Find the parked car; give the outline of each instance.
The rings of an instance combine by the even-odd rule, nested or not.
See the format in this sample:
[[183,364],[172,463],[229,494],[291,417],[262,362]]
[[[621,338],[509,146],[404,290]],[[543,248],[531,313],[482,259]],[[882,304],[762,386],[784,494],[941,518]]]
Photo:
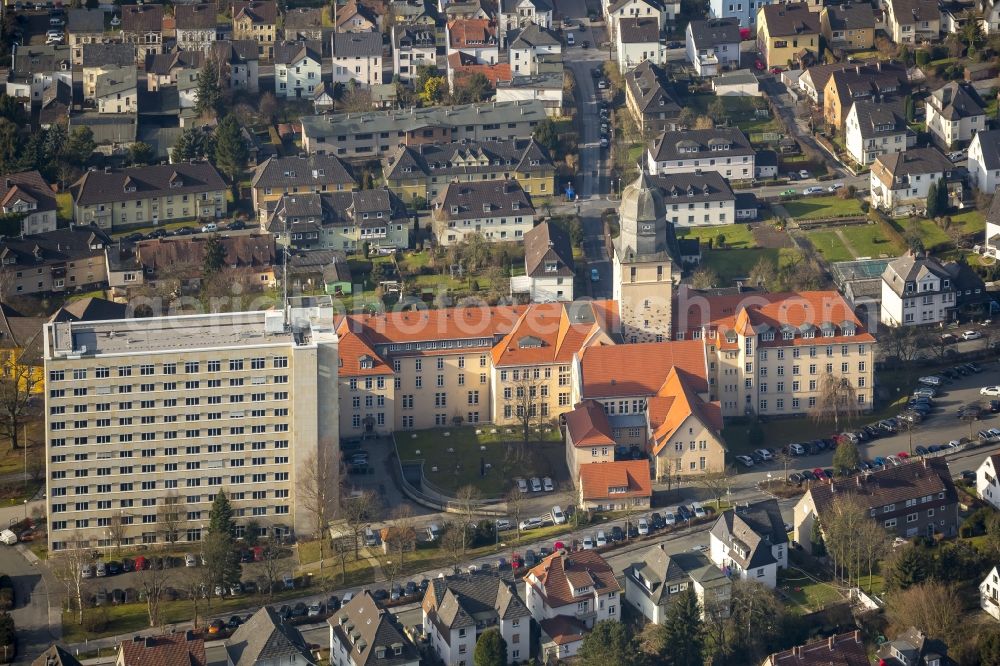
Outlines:
[[676,514],[681,520],[688,521],[692,519],[693,515],[688,508],[684,505],[679,505],[676,510]]
[[918,446],[914,448],[914,450],[917,455],[922,455],[920,456],[926,455],[930,452],[929,449],[923,446]]
[[919,383],[927,385],[936,387],[941,385],[942,381],[940,377],[931,375],[932,376],[924,376],[919,378],[918,381]]
[[694,515],[698,519],[707,517],[707,513],[703,505],[699,502],[694,502],[691,504],[691,508]]
[[741,464],[748,468],[752,467],[754,466],[754,462],[752,458],[748,456],[744,455],[738,455],[735,459]]
[[767,461],[773,460],[773,455],[770,450],[765,448],[761,448],[754,451],[760,456],[762,460]]
[[524,493],[528,492],[528,487],[527,483],[525,479],[521,477],[516,477],[514,480],[516,485],[520,492]]
[[208,223],[201,227],[201,231],[204,233],[209,233],[218,231],[218,225],[215,223]]
[[796,485],[800,485],[804,482],[804,478],[800,473],[794,472],[788,476],[788,482]]
[[552,507],[551,513],[553,522],[554,524],[558,525],[566,523],[567,519],[561,508],[557,505]]
[[980,394],[984,396],[1000,396],[1000,386],[987,386],[980,389]]
[[585,550],[591,550],[595,547],[595,543],[594,539],[592,535],[585,535],[582,540],[581,547]]
[[552,479],[549,477],[545,477],[542,482],[543,484],[543,488],[545,492],[550,492],[554,491],[554,485]]
[[817,186],[812,186],[804,189],[802,194],[807,195],[823,194],[825,190],[821,187]]
[[838,182],[831,185],[827,188],[829,192],[833,193],[840,189],[844,188],[844,183],[840,182]]
[[510,520],[506,519],[497,519],[495,523],[497,531],[503,531],[508,530],[512,528],[512,524]]
[[532,492],[541,492],[542,488],[541,481],[536,477],[530,478],[530,485]]
[[612,526],[611,531],[612,541],[619,542],[624,540],[624,532],[620,526]]
[[521,521],[520,526],[520,531],[528,531],[542,527],[543,522],[541,518],[534,517],[536,518],[529,518]]
[[596,539],[595,544],[596,542],[596,547],[600,548],[606,546],[608,542],[605,532],[602,530],[597,532]]
[[808,170],[803,169],[798,172],[799,177],[804,180],[805,179],[807,179],[811,177],[811,175]]
[[807,451],[803,445],[798,443],[794,443],[789,445],[788,450],[789,454],[795,456],[799,456],[806,455]]
[[978,331],[968,330],[963,332],[961,336],[963,340],[969,341],[970,340],[974,340],[982,338],[982,333]]
[[644,536],[649,534],[649,523],[646,517],[640,517],[637,521],[637,528],[638,534]]

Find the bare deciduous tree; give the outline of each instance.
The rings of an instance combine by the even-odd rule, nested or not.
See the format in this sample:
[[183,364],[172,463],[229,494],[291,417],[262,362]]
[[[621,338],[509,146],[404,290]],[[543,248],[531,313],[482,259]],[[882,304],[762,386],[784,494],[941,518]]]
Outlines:
[[258,570],[263,583],[260,587],[261,593],[265,595],[269,603],[273,600],[273,593],[279,581],[280,558],[280,549],[273,544],[269,543],[263,547],[261,554],[261,559]]
[[25,426],[38,415],[43,399],[41,395],[35,395],[41,387],[42,376],[31,363],[24,351],[19,356],[5,360],[0,377],[0,433],[10,441],[12,450],[20,449],[21,445],[20,437],[24,432]]
[[83,624],[83,600],[85,588],[85,584],[81,574],[84,566],[89,566],[92,561],[89,550],[85,547],[86,541],[82,542],[78,533],[74,533],[67,541],[68,548],[57,552],[50,556],[49,561],[50,568],[53,574],[66,589],[67,597],[75,602],[75,609],[77,613],[77,624]]
[[445,530],[441,537],[441,547],[453,569],[454,574],[459,572],[459,565],[463,560],[468,542],[468,532],[463,526],[452,523],[445,525]]
[[157,509],[157,521],[162,527],[165,542],[169,544],[177,541],[179,537],[179,528],[186,514],[186,507],[181,503],[179,495],[174,492],[164,496],[162,503],[158,504]]
[[334,559],[338,562],[341,570],[341,584],[346,583],[346,565],[350,557],[356,553],[356,539],[346,538],[341,536],[332,539],[332,551]]
[[128,525],[127,516],[120,510],[109,518],[109,524],[107,529],[108,535],[111,541],[115,546],[116,551],[120,557],[121,551],[121,547],[125,539]]
[[[467,531],[475,524],[475,515],[481,495],[478,489],[471,485],[466,485],[459,489],[456,497],[463,520],[462,528]],[[463,555],[466,553],[463,549]]]
[[542,420],[539,399],[544,384],[541,380],[533,379],[526,369],[522,372],[513,369],[512,373],[513,381],[503,385],[504,417],[514,419],[521,431],[521,443],[525,450],[521,455],[526,455],[527,446],[531,439],[531,430],[540,426]]
[[340,516],[345,522],[347,528],[354,537],[354,547],[355,559],[359,558],[359,548],[365,528],[372,522],[378,519],[381,509],[381,502],[377,494],[372,491],[364,491],[356,497],[352,497],[343,501],[340,507]]
[[828,372],[821,377],[818,383],[818,390],[815,403],[809,410],[810,417],[817,422],[834,422],[835,431],[840,432],[839,425],[842,419],[848,420],[856,416],[861,411],[857,399],[857,390],[849,378],[836,376]]
[[405,554],[415,548],[417,534],[415,517],[409,504],[404,504],[396,507],[393,511],[389,526],[384,532],[383,540],[387,552],[391,552],[396,561],[402,566],[405,561]]
[[886,615],[892,626],[898,631],[902,631],[912,626],[931,636],[952,644],[962,635],[965,616],[963,603],[953,587],[940,582],[925,582],[894,593],[887,600]]
[[139,582],[145,594],[149,626],[154,628],[160,624],[160,604],[162,600],[163,592],[168,583],[168,571],[161,567],[151,566],[138,571]]
[[314,538],[319,539],[320,551],[320,569],[327,556],[330,539],[329,526],[332,519],[335,514],[339,487],[339,477],[333,456],[334,444],[325,441],[320,443],[317,453],[309,454],[304,464],[306,471],[298,488],[300,501],[312,519]]
[[698,477],[697,482],[700,486],[707,490],[715,500],[717,509],[721,507],[721,498],[729,492],[732,483],[732,479],[737,472],[729,466],[725,466],[721,472],[709,472]]
[[513,521],[513,526],[516,531],[515,540],[515,546],[520,544],[521,530],[520,526],[524,509],[525,495],[516,485],[507,493],[505,498],[508,513]]

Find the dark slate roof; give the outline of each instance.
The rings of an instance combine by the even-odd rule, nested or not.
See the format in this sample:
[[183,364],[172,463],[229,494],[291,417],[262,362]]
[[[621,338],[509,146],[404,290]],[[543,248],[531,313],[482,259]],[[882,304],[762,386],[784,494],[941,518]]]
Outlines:
[[17,355],[25,362],[36,363],[43,352],[40,333],[47,320],[43,317],[32,317],[24,316],[9,305],[0,303],[0,348],[21,350]]
[[255,188],[288,188],[293,186],[326,185],[354,185],[356,181],[349,170],[338,157],[328,154],[316,154],[307,156],[279,157],[270,157],[256,168],[250,185]]
[[71,129],[75,126],[84,126],[90,128],[93,133],[96,145],[135,143],[137,134],[137,116],[133,114],[100,114],[95,111],[81,113],[72,115],[69,120],[69,125]]
[[67,13],[67,31],[71,33],[93,33],[91,32],[103,33],[105,26],[105,14],[103,10],[99,9],[80,9],[69,9]]
[[694,159],[707,157],[716,158],[754,155],[754,151],[746,136],[737,128],[722,128],[716,129],[673,131],[664,132],[657,141],[652,151],[655,161]]
[[400,147],[396,153],[383,161],[383,167],[386,179],[409,178],[408,173],[417,172],[427,175],[447,177],[456,175],[479,174],[513,171],[528,173],[553,168],[552,161],[546,150],[531,138],[498,141],[466,142],[455,142],[444,144],[422,144]]
[[144,5],[132,5],[122,6],[121,28],[123,32],[131,32],[140,33],[162,31],[162,25],[164,12],[162,5],[146,4]]
[[[434,214],[436,218],[450,220],[476,219],[484,217],[499,216],[515,213],[526,217],[533,216],[535,212],[528,196],[517,182],[512,180],[486,181],[463,183],[450,183],[434,200]],[[452,212],[456,206],[458,212]]]
[[675,117],[680,115],[681,109],[670,90],[670,83],[665,71],[650,60],[645,60],[625,75],[625,80],[633,98],[642,113],[665,113],[669,117]]
[[648,18],[644,17],[640,18],[628,17],[619,20],[619,38],[622,43],[647,43],[654,42],[658,43],[660,38],[660,29],[658,20],[655,18]]
[[251,0],[251,1],[233,2],[233,14],[234,20],[243,15],[247,16],[254,23],[266,24],[268,25],[275,24],[277,20],[277,3],[273,1],[266,1]]
[[12,256],[17,266],[38,266],[95,256],[103,256],[104,248],[111,243],[111,237],[94,225],[87,226],[75,226],[41,234],[12,237],[0,239],[0,259],[5,265]]
[[[131,168],[124,170],[88,171],[71,188],[76,204],[83,205],[145,199],[157,193],[187,194],[225,190],[226,184],[213,166],[207,162],[197,163],[182,163]],[[179,180],[181,185],[171,188],[171,184]],[[134,192],[125,190],[134,186]]]
[[[616,0],[610,7],[609,14],[613,14],[619,12],[617,11],[632,1],[630,0]],[[660,12],[664,11],[663,4],[658,0],[644,0],[645,4],[646,4]]]
[[760,205],[755,193],[751,192],[737,192],[735,195],[735,208],[737,211],[751,209],[757,209]]
[[395,48],[432,47],[436,46],[436,36],[433,27],[418,25],[398,25],[393,28],[392,37]]
[[873,29],[875,25],[874,13],[870,4],[864,3],[856,3],[854,4],[832,5],[825,8],[831,28],[836,31],[863,29]]
[[905,184],[908,176],[942,172],[947,174],[953,170],[954,166],[952,162],[936,148],[912,148],[900,153],[891,153],[878,156],[872,168],[873,173],[888,187],[894,184],[894,179],[901,178]]
[[938,0],[888,0],[888,4],[892,5],[892,11],[893,15],[900,24],[911,24],[920,21],[932,21],[940,19],[940,12]]
[[555,46],[561,43],[555,34],[551,31],[532,22],[523,29],[517,32],[515,37],[511,40],[509,48],[514,49],[520,49],[537,47],[542,46]]
[[326,9],[303,7],[286,10],[284,18],[284,26],[285,30],[310,29],[322,28],[322,13]]
[[930,274],[942,279],[950,277],[944,267],[936,257],[919,256],[909,252],[904,255],[889,262],[882,274],[882,278],[895,293],[901,294],[905,291],[905,282],[915,282]]
[[214,4],[203,3],[199,4],[175,4],[174,8],[175,14],[176,29],[188,29],[198,30],[215,29],[217,22],[216,7]]
[[705,48],[725,43],[737,43],[741,42],[739,19],[734,17],[726,18],[690,21],[689,26],[693,40],[697,48]]
[[425,594],[423,605],[429,617],[441,630],[447,641],[450,637],[450,629],[476,626],[475,616],[493,615],[501,619],[530,618],[530,613],[512,583],[487,573],[476,572],[433,579]]
[[284,622],[271,607],[265,606],[258,611],[244,624],[240,626],[226,642],[227,654],[234,666],[252,666],[261,662],[271,663],[288,662],[301,658],[308,664],[317,663],[298,629]]
[[66,304],[60,308],[49,318],[48,322],[79,321],[96,321],[116,319],[121,319],[127,316],[128,309],[127,305],[96,297],[87,297]]
[[740,506],[723,512],[711,530],[711,534],[721,541],[726,546],[728,557],[737,562],[745,570],[756,568],[776,563],[771,546],[785,544],[789,541],[776,499],[768,499],[756,503]]
[[735,196],[730,186],[724,177],[716,171],[706,171],[701,173],[689,172],[652,176],[652,181],[660,188],[664,203],[668,206],[679,201],[686,202],[731,201],[735,200]]
[[382,34],[377,32],[355,33],[339,33],[333,33],[332,44],[332,56],[337,57],[365,57],[382,56]]
[[853,107],[857,115],[861,137],[865,139],[891,134],[906,133],[908,129],[904,114],[902,102],[876,102],[864,100],[859,100],[854,103]]
[[977,133],[974,140],[980,144],[983,165],[986,169],[991,170],[1000,169],[1000,130],[985,130]]
[[976,91],[974,87],[967,83],[954,81],[931,93],[931,103],[938,108],[943,118],[950,120],[959,120],[965,118],[983,115],[985,103]]
[[944,503],[957,503],[957,495],[946,460],[942,458],[925,458],[920,461],[905,464],[866,474],[812,485],[809,490],[815,509],[821,518],[830,510],[836,497],[849,494],[858,500],[865,509],[879,508],[896,503],[898,512],[913,511],[905,505],[905,501],[933,495],[936,503],[938,493],[945,493]]
[[818,34],[820,30],[819,12],[812,12],[806,2],[769,5],[763,6],[764,16],[763,20],[766,22],[768,34],[772,37],[779,36],[793,36],[801,34]]
[[293,276],[311,274],[322,272],[326,281],[351,282],[351,272],[345,255],[342,251],[327,249],[312,249],[310,250],[288,250],[287,267],[289,274]]
[[356,225],[360,227],[385,226],[391,222],[396,223],[409,218],[404,203],[393,193],[387,189],[313,194],[285,194],[267,213],[265,228],[272,233],[281,232],[285,227],[286,222],[302,230],[316,230],[325,225]]
[[122,93],[126,93],[137,90],[137,84],[138,80],[137,69],[135,65],[124,67],[116,67],[104,72],[97,76],[95,88],[95,97],[99,98]]
[[390,666],[418,661],[420,657],[420,653],[406,635],[394,616],[387,610],[379,607],[372,597],[370,592],[366,589],[327,619],[332,629],[331,634],[350,654],[352,662],[358,666],[365,666],[372,664]]
[[259,59],[258,43],[253,40],[220,40],[212,43],[211,48],[214,57],[218,58],[225,62],[232,64],[239,64],[257,60]]
[[694,580],[702,584],[725,579],[724,575],[703,553],[696,551],[687,551],[670,554],[666,551],[666,544],[661,543],[651,547],[644,552],[640,561],[627,567],[624,572],[626,576],[637,582],[641,590],[654,604],[659,605],[668,600],[670,583],[682,583]]
[[54,192],[38,170],[8,174],[0,177],[0,209],[5,208],[18,199],[35,202],[36,206],[36,212],[40,212],[56,210],[57,206]]
[[30,666],[81,666],[81,663],[71,654],[66,650],[57,644],[53,644],[34,660]]
[[[911,627],[897,635],[894,640],[886,642],[879,646],[876,655],[887,666],[923,666],[936,660],[942,666],[948,666],[955,663],[947,657],[948,647],[942,640],[930,638],[917,628]],[[905,662],[896,657],[896,653],[905,656]]]
[[776,151],[767,149],[765,150],[761,150],[756,153],[755,164],[758,167],[773,166],[777,167],[778,163],[778,159]]
[[282,41],[275,44],[273,59],[276,64],[291,64],[307,57],[315,62],[322,63],[322,42],[315,40],[303,40],[301,41]]
[[90,67],[121,66],[134,65],[136,60],[136,48],[134,44],[116,43],[97,43],[93,44],[83,44],[82,49],[82,67],[86,68]]
[[[572,277],[574,273],[574,262],[571,242],[569,236],[559,225],[548,222],[543,222],[524,234],[525,261],[526,273],[529,277]],[[555,271],[545,271],[545,263],[555,261],[557,267]]]
[[189,50],[187,51],[176,51],[169,53],[152,55],[147,62],[146,71],[155,74],[163,76],[169,75],[174,68],[189,69],[202,69],[204,61],[205,52],[201,50]]
[[[991,300],[982,277],[965,262],[953,261],[944,264],[944,268],[950,276],[957,295],[963,304],[975,301],[985,302]],[[972,292],[966,295],[966,291]]]
[[59,71],[68,71],[70,67],[71,55],[69,46],[61,45],[31,45],[18,48],[14,56],[14,66],[8,77],[12,80],[31,78],[33,74],[49,73]]

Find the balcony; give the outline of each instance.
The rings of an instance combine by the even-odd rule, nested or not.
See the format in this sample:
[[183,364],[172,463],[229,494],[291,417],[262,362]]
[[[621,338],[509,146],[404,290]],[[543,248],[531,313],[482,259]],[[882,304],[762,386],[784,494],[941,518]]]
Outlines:
[[597,614],[596,609],[588,608],[585,610],[576,610],[574,614],[575,618],[581,621],[585,622],[589,620],[595,619]]

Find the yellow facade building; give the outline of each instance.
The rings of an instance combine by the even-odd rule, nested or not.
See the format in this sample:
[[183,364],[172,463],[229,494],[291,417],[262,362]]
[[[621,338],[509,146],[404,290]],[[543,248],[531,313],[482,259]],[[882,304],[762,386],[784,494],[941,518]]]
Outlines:
[[776,67],[787,68],[809,54],[814,58],[819,56],[819,39],[821,34],[819,13],[811,11],[807,3],[780,4],[766,5],[757,10],[757,38],[759,50],[764,61],[769,68]]
[[254,40],[258,45],[260,59],[266,61],[272,61],[277,34],[277,2],[250,1],[233,2],[233,40]]

